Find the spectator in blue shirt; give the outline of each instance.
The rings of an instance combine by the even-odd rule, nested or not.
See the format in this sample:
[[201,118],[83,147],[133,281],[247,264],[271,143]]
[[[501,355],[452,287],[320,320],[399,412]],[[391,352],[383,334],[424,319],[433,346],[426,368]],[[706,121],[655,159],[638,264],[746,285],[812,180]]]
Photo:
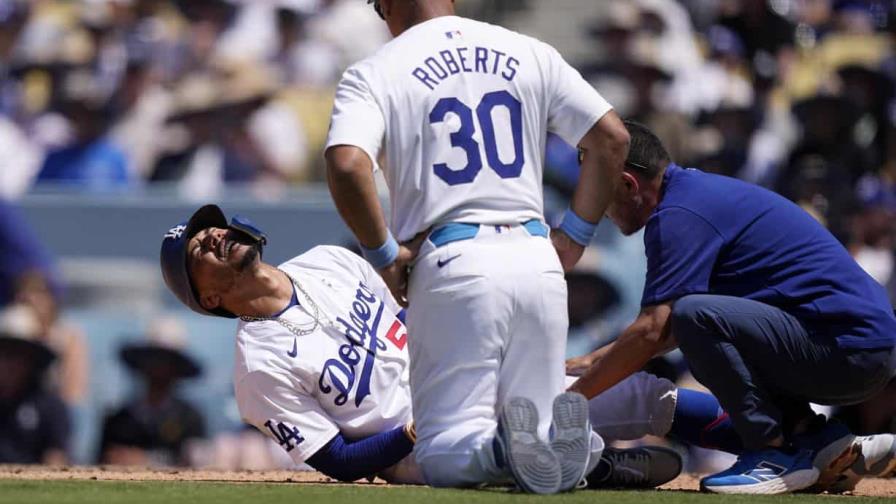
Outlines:
[[883,288],[867,275],[828,231],[795,204],[768,190],[734,179],[676,166],[657,137],[642,125],[627,123],[631,138],[630,152],[616,193],[607,213],[626,235],[646,227],[644,238],[648,265],[640,315],[613,344],[600,350],[592,368],[571,388],[592,398],[642,367],[650,358],[679,346],[696,378],[711,390],[728,413],[745,449],[732,468],[701,480],[701,489],[723,493],[782,493],[831,482],[867,448],[841,424],[813,415],[808,403],[838,405],[862,402],[883,388],[896,369],[896,319]]
[[8,305],[15,298],[20,279],[27,274],[39,274],[45,278],[54,296],[58,299],[62,293],[62,287],[55,268],[52,256],[25,219],[23,214],[15,204],[0,198],[0,306]]
[[81,71],[74,71],[66,77],[69,87],[60,98],[55,108],[70,122],[73,130],[73,138],[68,145],[48,153],[38,177],[38,183],[47,182],[72,185],[81,188],[93,190],[106,190],[131,187],[135,181],[129,167],[129,161],[123,149],[114,142],[107,133],[114,118],[111,103],[98,93],[99,83]]

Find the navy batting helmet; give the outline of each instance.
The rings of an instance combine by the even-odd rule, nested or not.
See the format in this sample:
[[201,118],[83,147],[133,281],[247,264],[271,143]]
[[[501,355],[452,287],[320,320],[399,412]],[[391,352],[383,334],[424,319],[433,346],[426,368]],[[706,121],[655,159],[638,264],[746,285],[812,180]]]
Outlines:
[[193,311],[201,314],[233,318],[237,318],[234,314],[222,308],[207,310],[202,307],[189,275],[186,257],[188,244],[191,238],[204,229],[212,227],[239,231],[252,239],[258,245],[259,255],[267,241],[266,235],[247,219],[240,216],[234,216],[229,225],[222,210],[216,205],[205,205],[196,211],[189,220],[169,229],[164,236],[160,253],[161,270],[165,283],[178,299]]

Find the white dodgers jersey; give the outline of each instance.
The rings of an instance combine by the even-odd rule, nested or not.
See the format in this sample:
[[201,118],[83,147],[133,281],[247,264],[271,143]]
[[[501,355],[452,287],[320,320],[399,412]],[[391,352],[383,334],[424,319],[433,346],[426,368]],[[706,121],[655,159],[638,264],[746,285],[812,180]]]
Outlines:
[[378,274],[363,259],[341,247],[319,246],[279,266],[308,294],[311,302],[298,290],[297,297],[301,306],[293,306],[280,316],[300,329],[314,328],[314,305],[318,306],[320,325],[310,334],[299,337],[276,321],[240,322],[238,327],[234,379],[236,400],[243,419],[275,439],[300,465],[339,433],[350,439],[363,438],[402,426],[412,419],[408,371],[407,333],[399,316],[401,311]]
[[542,172],[547,131],[553,132],[574,146],[611,107],[551,46],[504,28],[456,16],[444,16],[415,25],[371,56],[347,69],[337,90],[327,146],[350,145],[364,149],[376,166],[381,147],[385,146],[385,176],[391,195],[391,229],[401,242],[439,222],[467,222],[483,224],[510,224],[543,217]]

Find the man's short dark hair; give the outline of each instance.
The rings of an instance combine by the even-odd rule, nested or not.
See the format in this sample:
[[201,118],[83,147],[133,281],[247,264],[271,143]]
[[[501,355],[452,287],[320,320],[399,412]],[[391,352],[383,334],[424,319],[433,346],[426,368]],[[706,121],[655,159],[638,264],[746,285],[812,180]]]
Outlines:
[[644,125],[633,121],[625,121],[624,123],[630,135],[630,144],[628,156],[625,163],[625,169],[638,174],[648,179],[654,179],[671,161],[670,156],[657,136]]

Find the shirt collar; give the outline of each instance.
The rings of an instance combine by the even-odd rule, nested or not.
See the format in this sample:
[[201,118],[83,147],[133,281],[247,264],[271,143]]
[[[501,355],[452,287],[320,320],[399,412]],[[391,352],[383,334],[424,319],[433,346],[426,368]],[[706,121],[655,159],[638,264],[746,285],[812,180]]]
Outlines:
[[682,168],[673,162],[670,162],[667,166],[664,172],[662,184],[661,191],[665,191],[666,186],[667,186],[669,181],[674,174],[682,170]]

